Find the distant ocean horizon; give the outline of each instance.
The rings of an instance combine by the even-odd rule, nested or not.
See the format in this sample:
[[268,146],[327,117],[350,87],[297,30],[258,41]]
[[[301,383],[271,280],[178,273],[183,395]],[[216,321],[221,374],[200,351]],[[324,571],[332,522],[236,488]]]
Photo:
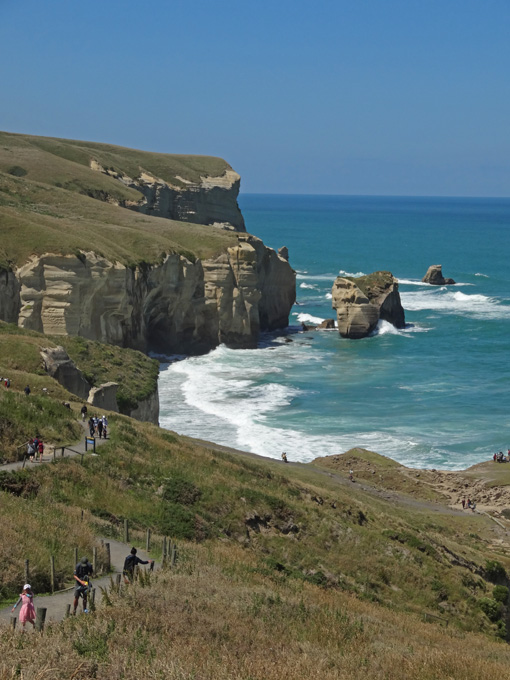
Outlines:
[[[222,346],[204,356],[162,363],[160,379],[161,425],[180,433],[276,458],[285,450],[290,460],[309,461],[318,456],[342,453],[354,447],[368,448],[414,468],[462,469],[491,457],[494,452],[510,448],[510,352],[510,198],[407,197],[241,194],[239,201],[249,231],[275,250],[284,245],[289,248],[289,261],[297,274],[297,303],[291,313],[288,330],[264,335],[257,350],[231,350]],[[387,269],[397,276],[407,325],[400,331],[383,321],[371,337],[355,341],[340,338],[338,331],[301,331],[301,322],[316,323],[336,316],[331,307],[331,287],[337,275],[360,275]],[[431,264],[442,264],[444,276],[457,280],[456,286],[436,287],[420,283]]]

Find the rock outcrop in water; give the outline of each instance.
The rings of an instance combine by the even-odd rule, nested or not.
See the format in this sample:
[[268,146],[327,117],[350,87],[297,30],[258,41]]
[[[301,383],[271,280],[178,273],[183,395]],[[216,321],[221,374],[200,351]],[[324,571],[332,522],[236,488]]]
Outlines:
[[4,299],[3,320],[50,335],[80,335],[86,338],[145,351],[154,350],[169,353],[198,353],[208,351],[221,343],[238,348],[256,347],[260,330],[271,330],[287,326],[290,310],[295,300],[295,274],[288,262],[256,238],[240,234],[238,244],[214,259],[193,262],[178,254],[167,255],[162,263],[134,268],[110,261],[92,252],[68,256],[49,253],[32,259],[16,271],[0,276],[0,300]]
[[405,327],[405,316],[398,290],[398,282],[389,271],[378,271],[367,276],[359,277],[337,277],[332,288],[332,305],[337,313],[337,324],[340,335],[346,338],[357,339],[365,337],[375,330],[379,320],[386,320],[398,328]]
[[452,279],[443,277],[442,270],[442,265],[431,265],[428,269],[426,274],[421,281],[432,285],[454,285],[456,282]]

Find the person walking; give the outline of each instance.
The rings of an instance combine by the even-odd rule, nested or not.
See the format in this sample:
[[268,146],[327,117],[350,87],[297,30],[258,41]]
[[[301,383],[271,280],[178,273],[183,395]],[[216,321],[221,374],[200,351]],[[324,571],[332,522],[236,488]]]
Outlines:
[[133,546],[130,553],[126,558],[124,563],[123,572],[125,583],[131,583],[133,580],[136,566],[140,564],[150,564],[151,571],[153,570],[154,560],[148,560],[144,561],[137,557],[137,549]]
[[22,623],[23,633],[25,629],[25,625],[27,621],[35,627],[36,611],[33,602],[33,593],[30,584],[26,583],[23,587],[23,590],[19,597],[18,601],[16,603],[12,608],[11,612],[14,612],[18,604],[22,603],[19,615],[19,621]]
[[90,438],[94,436],[94,429],[95,431],[94,422],[92,416],[91,416],[88,421],[89,430],[90,434]]
[[108,420],[105,414],[102,416],[103,430],[103,436],[105,440],[107,437]]
[[38,448],[39,458],[39,462],[42,462],[43,458],[44,448],[44,444],[42,440],[40,439],[38,442]]
[[24,389],[25,395],[28,397],[30,395],[31,391],[30,386],[27,384]]
[[85,422],[88,410],[86,405],[84,404],[81,409],[82,422]]
[[103,423],[102,418],[98,418],[97,426],[97,430],[99,438],[100,440],[102,437],[103,427]]
[[27,454],[31,463],[34,461],[35,448],[33,439],[30,439],[27,445]]
[[80,561],[76,566],[73,576],[76,582],[74,593],[73,615],[76,615],[80,596],[83,602],[83,612],[88,613],[87,603],[88,593],[91,587],[90,576],[92,574],[93,570],[92,564],[88,561],[87,557],[82,557]]

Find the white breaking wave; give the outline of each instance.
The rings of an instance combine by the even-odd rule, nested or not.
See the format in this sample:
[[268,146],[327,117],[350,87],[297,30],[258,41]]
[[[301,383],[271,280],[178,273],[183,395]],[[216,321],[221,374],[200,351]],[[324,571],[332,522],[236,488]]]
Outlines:
[[430,285],[425,283],[420,280],[408,279],[402,279],[397,277],[398,283],[402,285],[422,286],[423,287],[427,286],[428,287]]
[[489,278],[489,276],[483,273],[475,273],[475,276],[479,277],[488,278]]
[[352,277],[357,278],[362,276],[366,276],[364,272],[351,273],[344,270],[339,270],[338,275],[344,277]]
[[318,288],[319,287],[315,284],[311,284],[304,282],[300,284],[300,288],[304,289],[308,289],[317,290]]
[[321,323],[325,319],[318,317],[305,313],[297,313],[299,314],[294,314],[297,318],[297,320],[303,323],[312,323],[317,324]]
[[377,326],[371,334],[371,336],[380,336],[388,334],[393,335],[403,335],[405,330],[406,329],[398,329],[393,325],[389,322],[384,320],[379,320]]
[[406,311],[415,311],[430,310],[439,312],[463,314],[483,319],[510,318],[510,306],[503,305],[496,299],[480,294],[469,295],[462,292],[444,288],[439,289],[435,288],[424,291],[408,292],[401,292],[401,298],[403,306]]
[[326,299],[332,299],[332,293],[326,293],[325,296]]

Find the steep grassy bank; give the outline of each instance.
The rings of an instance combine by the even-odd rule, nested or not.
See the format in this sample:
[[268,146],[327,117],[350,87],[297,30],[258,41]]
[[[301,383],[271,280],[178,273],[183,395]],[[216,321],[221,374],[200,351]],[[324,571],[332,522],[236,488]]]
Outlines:
[[[129,409],[148,397],[157,389],[158,362],[137,351],[103,344],[78,337],[49,337],[33,331],[28,331],[0,321],[0,376],[9,378],[12,386],[8,392],[4,389],[4,399],[0,400],[0,413],[2,417],[0,428],[0,459],[13,460],[14,449],[38,432],[44,440],[55,444],[70,443],[81,436],[81,430],[76,425],[73,415],[57,401],[77,402],[77,397],[69,393],[54,380],[47,375],[42,365],[40,349],[62,345],[93,387],[111,381],[119,383],[117,398],[120,409]],[[21,393],[27,383],[32,391],[29,400]],[[48,400],[48,396],[55,400]]]
[[4,633],[0,642],[0,678],[87,678],[133,680],[141,677],[187,680],[202,678],[257,680],[365,680],[370,677],[391,680],[437,680],[441,678],[464,680],[490,680],[509,677],[510,650],[507,645],[491,641],[485,636],[423,622],[421,617],[393,611],[348,593],[286,578],[278,573],[260,572],[254,553],[234,544],[182,544],[178,569],[157,574],[150,581],[107,596],[107,605],[91,616],[81,616],[48,628],[43,636]]
[[[395,470],[393,462],[362,451],[371,487],[350,483],[340,464],[326,470],[314,465],[293,465],[231,453],[119,415],[110,414],[110,440],[86,460],[67,459],[15,473],[0,473],[0,549],[5,557],[0,564],[1,598],[15,598],[23,575],[23,560],[29,558],[37,593],[48,589],[48,556],[56,555],[59,583],[68,577],[74,546],[90,554],[95,534],[114,533],[126,517],[134,531],[149,529],[179,542],[178,570],[107,598],[107,605],[91,618],[81,618],[50,628],[42,639],[30,640],[30,655],[23,654],[27,642],[7,634],[0,640],[1,677],[34,676],[43,670],[55,677],[103,677],[228,678],[419,678],[425,680],[446,677],[484,680],[504,675],[510,657],[506,646],[508,609],[506,534],[486,516],[454,511],[438,504],[428,488],[423,495],[415,493],[416,479],[390,497],[376,485],[380,475],[387,489]],[[4,447],[26,426],[26,409],[39,409],[47,425],[53,423],[60,437],[76,425],[77,412],[59,411],[61,393],[50,378],[39,374],[37,333],[16,334],[11,326],[0,337],[9,343],[8,369],[16,379],[10,391],[0,390],[0,405],[13,423],[1,441]],[[43,380],[52,387],[45,396],[24,397],[22,386]]]

